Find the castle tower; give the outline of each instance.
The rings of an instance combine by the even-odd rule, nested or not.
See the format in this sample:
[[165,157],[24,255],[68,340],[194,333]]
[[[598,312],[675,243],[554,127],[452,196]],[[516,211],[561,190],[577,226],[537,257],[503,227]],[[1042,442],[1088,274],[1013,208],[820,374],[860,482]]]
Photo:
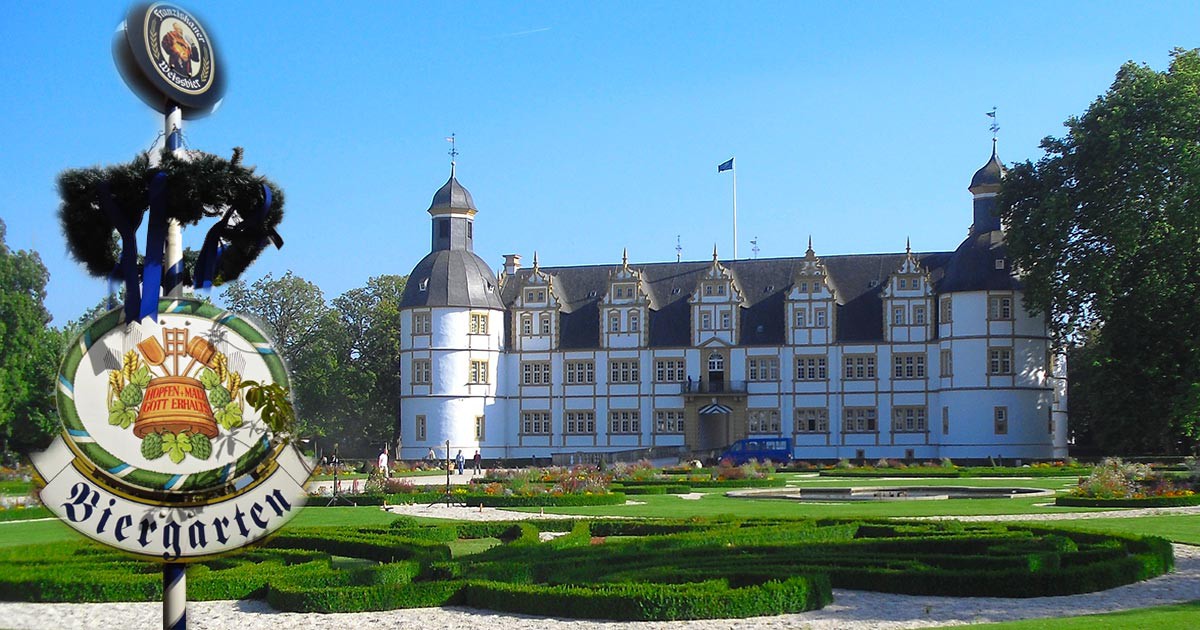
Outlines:
[[973,223],[966,239],[951,256],[942,279],[937,284],[937,353],[938,405],[929,407],[929,424],[940,443],[940,455],[953,458],[978,459],[1000,454],[1029,459],[1065,456],[1065,414],[1054,391],[1056,386],[1044,316],[1027,312],[1022,303],[1023,287],[1007,253],[1001,221],[995,214],[996,199],[1005,172],[994,146],[989,160],[974,175],[968,188],[973,197]]
[[431,216],[431,251],[411,271],[400,306],[401,328],[400,432],[402,443],[400,458],[421,459],[432,446],[439,458],[446,458],[446,441],[450,441],[450,458],[460,449],[469,460],[478,447],[487,458],[500,455],[488,453],[489,435],[497,445],[503,442],[502,426],[488,427],[487,415],[495,409],[494,420],[502,419],[496,404],[505,326],[504,307],[498,295],[498,280],[487,264],[473,252],[473,223],[477,211],[470,193],[457,181],[453,163],[450,178],[434,195],[428,211]]

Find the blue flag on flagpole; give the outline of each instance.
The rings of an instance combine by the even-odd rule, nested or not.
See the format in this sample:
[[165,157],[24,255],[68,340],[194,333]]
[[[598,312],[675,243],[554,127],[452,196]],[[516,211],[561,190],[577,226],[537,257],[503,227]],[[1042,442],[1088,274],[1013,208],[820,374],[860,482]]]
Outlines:
[[725,162],[718,165],[718,173],[730,170],[733,170],[734,158],[730,158],[729,160]]

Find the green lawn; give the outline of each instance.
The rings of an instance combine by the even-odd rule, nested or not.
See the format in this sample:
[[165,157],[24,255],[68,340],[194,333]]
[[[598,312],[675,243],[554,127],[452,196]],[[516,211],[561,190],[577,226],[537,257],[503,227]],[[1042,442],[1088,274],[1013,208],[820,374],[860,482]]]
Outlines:
[[1054,521],[1054,525],[1068,525],[1072,528],[1110,533],[1122,533],[1159,536],[1182,544],[1200,545],[1200,514],[1182,515],[1148,516],[1133,518],[1104,518],[1063,521]]
[[971,629],[986,630],[1092,630],[1102,628],[1106,630],[1143,630],[1152,628],[1156,630],[1192,629],[1200,625],[1200,601],[1194,601],[1189,603],[1095,615],[1031,620],[991,624],[969,625]]
[[11,547],[71,540],[75,540],[83,536],[57,520],[36,520],[34,521],[16,521],[0,523],[0,547]]
[[0,481],[0,494],[9,495],[26,495],[30,493],[32,487],[32,483],[27,481],[13,480],[8,480],[4,481]]

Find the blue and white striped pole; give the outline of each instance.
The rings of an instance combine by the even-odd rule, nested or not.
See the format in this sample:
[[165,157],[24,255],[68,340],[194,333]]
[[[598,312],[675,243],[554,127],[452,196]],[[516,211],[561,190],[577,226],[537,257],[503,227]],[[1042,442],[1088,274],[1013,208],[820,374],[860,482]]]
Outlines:
[[163,567],[163,630],[186,630],[186,564],[180,563],[165,563]]
[[[179,297],[183,292],[182,280],[183,276],[182,237],[181,225],[174,220],[169,220],[165,252],[163,263],[164,275],[162,286],[164,296]],[[181,109],[173,103],[166,115],[164,132],[166,137],[165,144],[166,151],[177,152],[181,149],[182,141],[181,135],[182,125]]]

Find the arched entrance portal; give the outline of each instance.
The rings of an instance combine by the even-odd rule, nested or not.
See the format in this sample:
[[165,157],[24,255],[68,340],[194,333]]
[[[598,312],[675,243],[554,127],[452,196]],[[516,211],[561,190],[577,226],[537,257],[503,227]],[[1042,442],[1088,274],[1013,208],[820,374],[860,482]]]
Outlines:
[[698,430],[696,450],[704,450],[722,449],[730,443],[731,408],[716,402],[700,407],[698,411]]

